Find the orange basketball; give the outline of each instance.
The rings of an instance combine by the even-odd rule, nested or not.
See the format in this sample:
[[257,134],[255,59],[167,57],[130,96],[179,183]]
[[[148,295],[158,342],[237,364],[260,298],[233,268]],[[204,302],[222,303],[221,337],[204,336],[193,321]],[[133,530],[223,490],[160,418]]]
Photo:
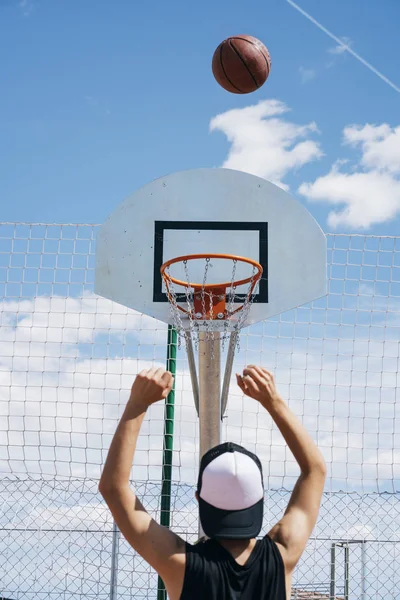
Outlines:
[[253,92],[261,87],[265,82],[269,75],[271,66],[271,61],[269,53],[266,47],[261,41],[254,37],[245,35],[238,35],[240,36],[229,37],[220,44],[215,51],[212,62],[212,70],[215,78],[220,85],[227,91],[238,94],[243,94]]

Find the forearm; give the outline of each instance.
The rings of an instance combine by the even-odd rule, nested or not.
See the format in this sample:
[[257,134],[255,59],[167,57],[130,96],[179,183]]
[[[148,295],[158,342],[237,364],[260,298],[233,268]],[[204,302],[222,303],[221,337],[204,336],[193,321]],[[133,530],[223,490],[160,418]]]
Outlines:
[[146,411],[146,406],[141,403],[132,401],[132,397],[128,403],[112,440],[99,484],[99,489],[110,489],[129,484],[130,474],[139,433]]
[[301,423],[286,404],[281,398],[278,398],[267,407],[267,409],[284,438],[299,465],[302,472],[305,473],[318,469],[325,472],[325,462],[321,453],[311,437]]

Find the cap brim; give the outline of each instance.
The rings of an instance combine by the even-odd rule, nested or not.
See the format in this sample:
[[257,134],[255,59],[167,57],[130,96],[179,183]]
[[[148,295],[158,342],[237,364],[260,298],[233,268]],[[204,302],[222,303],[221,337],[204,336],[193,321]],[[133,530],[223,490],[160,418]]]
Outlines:
[[261,530],[263,519],[264,501],[262,499],[254,505],[246,509],[231,511],[222,510],[214,507],[201,498],[199,498],[199,505],[200,519],[203,530],[206,535],[211,538],[242,539],[248,539],[257,537]]

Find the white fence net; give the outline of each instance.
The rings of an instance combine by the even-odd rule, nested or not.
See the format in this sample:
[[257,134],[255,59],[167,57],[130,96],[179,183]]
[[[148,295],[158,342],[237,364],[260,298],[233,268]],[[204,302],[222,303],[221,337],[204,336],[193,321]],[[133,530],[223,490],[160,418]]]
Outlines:
[[[121,537],[113,546],[113,521],[96,487],[111,439],[123,410],[134,375],[145,366],[165,363],[167,348],[167,326],[93,295],[96,225],[1,224],[0,229],[0,280],[1,296],[0,369],[0,597],[16,600],[109,598],[114,568],[114,598],[157,598],[157,578]],[[239,371],[245,364],[258,363],[273,369],[282,394],[316,440],[327,461],[329,474],[319,522],[295,576],[293,598],[394,599],[400,597],[398,576],[400,504],[399,489],[400,416],[398,390],[400,323],[400,238],[328,234],[329,294],[323,299],[244,330],[233,371]],[[232,385],[227,414],[223,424],[223,438],[239,442],[257,453],[263,462],[266,486],[265,530],[282,515],[299,470],[270,416]],[[193,496],[198,464],[198,429],[184,350],[178,352],[177,365],[171,526],[190,541],[197,536],[197,511]],[[151,408],[140,436],[131,477],[144,504],[159,518],[162,465],[164,407],[161,402]]]

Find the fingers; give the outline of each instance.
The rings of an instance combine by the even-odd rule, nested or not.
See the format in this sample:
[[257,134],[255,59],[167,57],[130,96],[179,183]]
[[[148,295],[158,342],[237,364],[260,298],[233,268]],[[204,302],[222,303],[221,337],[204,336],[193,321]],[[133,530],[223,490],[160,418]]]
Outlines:
[[132,385],[130,401],[134,401],[138,398],[149,406],[155,402],[166,398],[169,394],[173,387],[174,382],[174,378],[171,372],[167,371],[162,367],[155,366],[149,369],[145,369],[140,372],[135,379]]
[[250,396],[254,396],[255,394],[259,393],[259,388],[256,382],[247,374],[241,376],[237,373],[237,382],[240,389],[246,394]]
[[174,382],[174,378],[170,372],[161,367],[152,367],[152,368],[143,370],[138,374],[138,378],[146,380],[155,384],[163,388],[162,395],[163,398],[167,396],[171,390],[173,386]]
[[260,366],[254,365],[248,365],[247,368],[255,370],[261,377],[268,379],[268,380],[273,379],[273,373],[270,371]]
[[154,379],[156,380],[161,379],[164,381],[168,381],[172,376],[172,374],[168,371],[167,371],[162,367],[153,367],[151,368],[142,370],[139,374],[139,376],[148,378],[149,379]]
[[162,397],[166,398],[172,389],[174,382],[174,378],[170,372],[168,371],[164,371],[161,378],[163,382],[167,387],[164,389]]
[[165,370],[161,376],[161,379],[167,383],[169,383],[173,377],[171,373],[172,372],[166,371]]
[[264,384],[263,380],[264,380],[265,376],[262,372],[258,371],[257,367],[251,367],[246,367],[243,372],[243,376],[248,379],[254,382],[259,386]]
[[244,368],[244,374],[249,376],[262,388],[266,388],[270,389],[275,387],[274,377],[272,373],[266,369],[256,366],[252,365]]
[[246,388],[242,377],[238,374],[236,374],[237,383],[240,389],[244,392],[246,391]]
[[249,365],[243,369],[243,375],[236,375],[238,385],[244,394],[260,401],[264,400],[269,397],[275,388],[274,378],[272,373],[262,367],[254,365]]
[[247,393],[254,394],[258,394],[260,391],[258,384],[257,386],[257,381],[249,375],[245,374],[243,378],[245,386],[246,386]]
[[162,377],[166,372],[164,368],[162,367],[152,367],[149,371],[148,376],[155,380],[162,379]]

